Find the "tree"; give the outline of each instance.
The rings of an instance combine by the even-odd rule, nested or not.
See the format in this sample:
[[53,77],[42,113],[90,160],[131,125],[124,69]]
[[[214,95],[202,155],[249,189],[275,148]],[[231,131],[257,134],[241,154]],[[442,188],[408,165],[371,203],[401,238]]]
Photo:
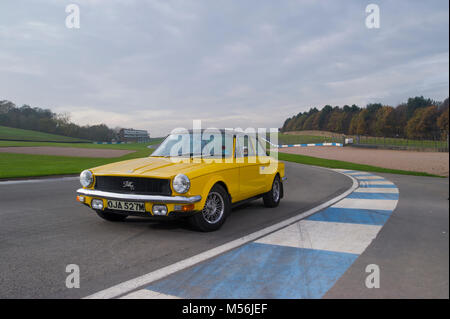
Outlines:
[[441,103],[440,104],[438,108],[439,111],[442,112],[449,108],[449,98],[447,98]]
[[376,112],[376,116],[374,128],[374,132],[376,136],[390,136],[395,135],[395,115],[394,108],[389,106],[383,106]]
[[312,130],[313,128],[313,124],[314,118],[316,113],[311,113],[313,114],[309,114],[307,118],[305,119],[302,130]]
[[369,113],[373,114],[377,112],[381,107],[382,109],[382,104],[378,103],[370,103],[372,104],[367,104],[366,109],[367,109]]
[[436,126],[438,115],[438,111],[436,106],[431,106],[424,108],[420,108],[416,110],[413,116],[408,122],[406,128],[406,133],[409,138],[434,138],[437,134]]
[[417,96],[413,98],[408,98],[407,104],[407,116],[408,120],[412,117],[417,109],[424,108],[429,106],[436,105],[436,102],[428,98],[429,99],[427,99],[422,96]]
[[289,118],[287,118],[284,122],[282,127],[281,130],[283,132],[288,131],[286,130],[287,126],[291,120],[290,116]]
[[357,133],[357,126],[359,114],[355,113],[357,114],[352,115],[349,127],[348,132],[347,134],[352,135],[356,135]]
[[343,133],[344,133],[344,125],[345,113],[338,108],[335,108],[331,114],[330,115],[328,121],[327,130],[332,132]]
[[[330,105],[325,105],[320,111],[316,108],[311,108],[306,112],[301,112],[291,118],[286,119],[283,125],[283,131],[302,130],[324,130],[353,135],[358,134],[382,136],[396,136],[400,137],[409,136],[427,136],[432,137],[439,132],[445,132],[445,125],[446,117],[442,115],[448,110],[449,100],[447,97],[443,102],[436,102],[428,98],[422,96],[410,98],[406,103],[401,103],[395,107],[385,106],[379,103],[368,103],[365,108],[361,108],[354,104],[351,106],[345,105],[341,108],[337,106],[332,108]],[[433,109],[427,109],[431,106],[437,106],[437,110]],[[426,117],[421,120],[419,113]],[[434,123],[432,119],[437,119]],[[437,118],[441,118],[438,122]]]
[[89,126],[85,126],[81,127],[70,122],[70,116],[68,113],[56,114],[46,109],[25,105],[18,107],[10,101],[2,100],[0,103],[0,125],[19,128],[58,134],[77,138],[101,141],[110,141],[115,137],[115,133],[104,124]]
[[303,126],[304,123],[308,116],[307,114],[303,114],[297,118],[294,119],[293,124],[293,130],[302,130]]
[[322,130],[326,128],[327,126],[328,118],[333,109],[330,105],[325,105],[316,117],[315,120],[315,124],[314,122],[313,127],[318,130]]
[[357,117],[356,128],[356,134],[361,135],[365,135],[369,134],[369,125],[370,113],[368,109],[364,109],[359,113]]
[[446,109],[446,110],[442,112],[442,114],[438,117],[437,121],[437,125],[439,128],[441,133],[441,137],[443,140],[447,138],[449,134],[449,110],[448,105]]

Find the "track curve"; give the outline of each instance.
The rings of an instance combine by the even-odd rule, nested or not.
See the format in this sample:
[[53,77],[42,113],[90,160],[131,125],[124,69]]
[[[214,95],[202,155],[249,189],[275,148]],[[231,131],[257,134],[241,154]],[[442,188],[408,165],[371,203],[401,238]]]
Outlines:
[[[125,223],[109,223],[99,219],[87,208],[81,206],[74,200],[74,191],[78,186],[78,182],[71,179],[57,179],[28,183],[0,183],[0,201],[2,205],[0,212],[0,249],[3,260],[0,264],[1,282],[0,298],[80,298],[105,288],[171,264],[254,232],[299,214],[343,193],[352,186],[352,180],[344,175],[325,169],[286,162],[286,174],[288,178],[285,187],[285,197],[277,209],[266,209],[259,200],[234,210],[221,230],[211,233],[201,233],[193,231],[185,222],[178,221],[161,223],[137,218],[129,218]],[[80,265],[81,285],[80,289],[66,289],[65,282],[67,274],[65,270],[68,264]]]

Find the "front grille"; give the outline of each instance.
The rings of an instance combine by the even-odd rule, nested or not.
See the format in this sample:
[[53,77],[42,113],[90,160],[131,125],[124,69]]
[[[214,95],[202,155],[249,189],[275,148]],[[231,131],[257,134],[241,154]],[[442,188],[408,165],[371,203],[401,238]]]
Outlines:
[[131,177],[102,176],[101,176],[95,176],[95,184],[94,188],[98,190],[105,191],[124,193],[137,194],[160,195],[171,195],[170,180],[166,179],[149,178]]

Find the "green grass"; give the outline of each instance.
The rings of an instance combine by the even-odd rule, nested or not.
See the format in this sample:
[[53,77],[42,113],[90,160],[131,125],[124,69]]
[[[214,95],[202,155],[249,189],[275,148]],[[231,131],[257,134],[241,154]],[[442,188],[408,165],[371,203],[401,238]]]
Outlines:
[[15,140],[38,141],[44,141],[67,142],[77,142],[75,141],[83,142],[84,140],[76,138],[69,137],[58,135],[41,132],[37,131],[14,128],[4,126],[0,126],[0,139],[7,140]]
[[[411,148],[422,148],[427,149],[434,148],[432,149],[439,148],[447,148],[447,142],[443,140],[415,140],[399,138],[394,138],[372,137],[360,137],[360,144],[378,145],[395,146],[399,146]],[[355,143],[356,141],[356,137],[353,137]]]
[[37,145],[26,145],[29,146],[53,146],[76,147],[83,147],[105,149],[123,149],[134,150],[135,152],[120,157],[112,158],[100,158],[74,157],[43,155],[18,154],[12,153],[0,153],[0,179],[5,178],[33,177],[40,176],[62,175],[73,174],[78,174],[85,169],[120,161],[137,158],[145,157],[151,154],[154,150],[146,147],[151,144],[158,143],[158,141],[154,141],[150,143],[120,144],[108,144],[104,145],[90,144],[69,144],[71,145],[56,143],[34,143]]
[[[301,135],[295,135],[279,133],[278,136],[278,144],[303,144],[314,143],[333,142],[337,142],[337,139],[335,138],[323,136]],[[341,140],[338,141],[341,142]]]
[[408,175],[420,176],[439,177],[444,177],[423,172],[408,171],[402,170],[391,169],[367,165],[335,160],[324,159],[301,155],[293,154],[282,153],[278,153],[279,160],[287,161],[292,162],[309,165],[319,166],[323,167],[354,170],[371,172],[386,173]]
[[113,149],[138,150],[149,145],[160,143],[163,139],[156,139],[148,143],[141,143],[119,144],[104,144],[82,143],[63,143],[41,142],[32,142],[10,141],[0,141],[0,147],[14,147],[37,146],[45,146],[64,147],[81,148],[104,149]]

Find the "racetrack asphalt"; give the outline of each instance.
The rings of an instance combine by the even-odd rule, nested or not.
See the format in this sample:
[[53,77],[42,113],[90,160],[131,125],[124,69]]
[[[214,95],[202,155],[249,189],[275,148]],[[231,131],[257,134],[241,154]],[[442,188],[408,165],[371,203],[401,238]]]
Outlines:
[[[219,231],[208,233],[195,232],[185,221],[157,222],[141,218],[130,218],[122,223],[111,223],[98,218],[94,212],[75,201],[75,191],[79,186],[78,181],[71,179],[52,180],[39,182],[0,183],[0,298],[80,298],[125,281],[195,255],[228,242],[259,230],[310,209],[342,193],[351,187],[352,182],[347,176],[325,169],[286,162],[286,171],[288,179],[285,185],[285,197],[278,208],[270,209],[264,207],[261,199],[233,210],[227,221]],[[67,264],[77,264],[80,268],[80,288],[68,289],[65,285]]]
[[[186,222],[156,222],[145,219],[131,218],[123,223],[109,223],[98,218],[93,212],[77,203],[74,198],[74,192],[78,187],[78,181],[72,178],[25,182],[0,182],[0,298],[80,298],[193,256],[296,215],[335,197],[350,188],[352,182],[348,177],[325,169],[286,162],[286,171],[289,178],[285,186],[285,198],[277,209],[264,209],[261,199],[234,210],[222,229],[212,233],[200,233],[192,230]],[[395,183],[400,193],[397,207],[375,239],[326,294],[324,298],[448,298],[449,259],[448,216],[449,179],[385,174],[377,174]],[[79,265],[81,273],[81,288],[68,290],[65,285],[66,275],[65,266],[73,263]],[[368,275],[365,271],[367,264],[377,264],[380,269],[380,288],[367,289],[364,281]]]
[[[449,178],[443,178],[423,177],[376,173],[395,183],[399,189],[399,201],[396,209],[379,233],[377,237],[347,271],[328,292],[323,298],[368,298],[372,299],[387,298],[449,298]],[[380,287],[368,289],[365,284],[366,277],[370,274],[365,271],[368,264],[375,264],[379,266],[380,274]]]

